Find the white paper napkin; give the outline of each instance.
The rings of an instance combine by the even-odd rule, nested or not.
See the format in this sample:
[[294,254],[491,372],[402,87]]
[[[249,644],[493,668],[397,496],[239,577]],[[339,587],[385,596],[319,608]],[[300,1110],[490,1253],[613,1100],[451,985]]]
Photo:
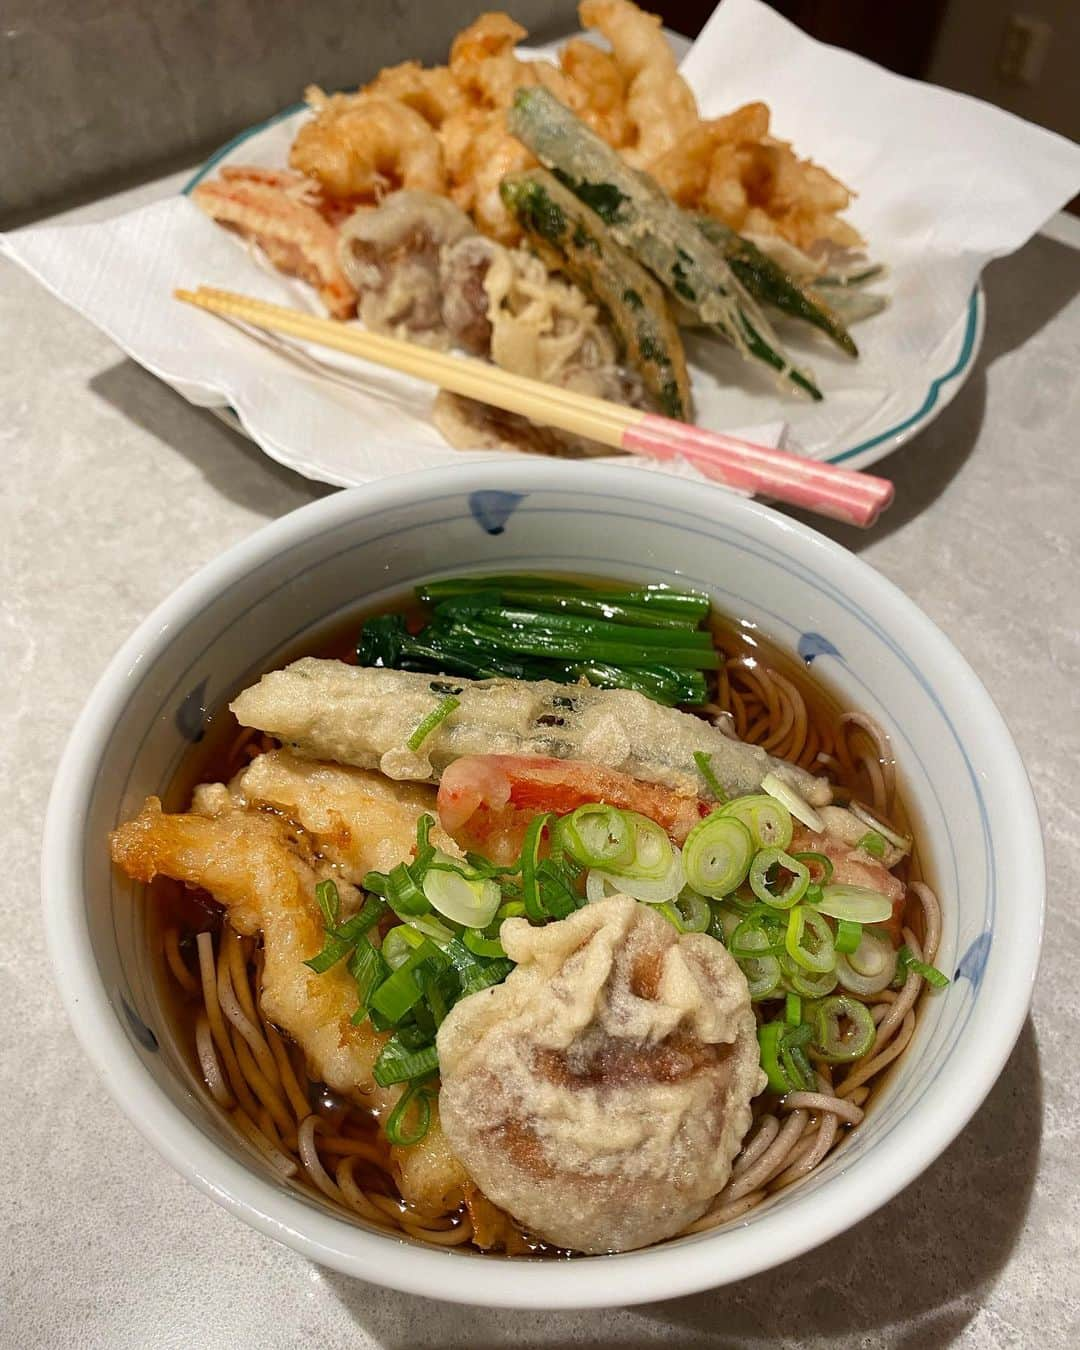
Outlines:
[[[850,216],[889,271],[890,309],[855,330],[864,356],[855,364],[807,335],[790,339],[788,347],[815,370],[827,397],[823,405],[784,396],[716,342],[690,344],[697,421],[776,445],[786,422],[794,443],[816,457],[888,430],[920,407],[930,383],[950,362],[973,286],[987,260],[1020,247],[1080,186],[1080,150],[1070,142],[975,100],[897,77],[857,57],[812,41],[757,0],[724,0],[682,65],[707,116],[762,98],[773,108],[773,131],[856,187],[860,195]],[[215,225],[184,197],[175,197],[103,222],[83,225],[40,225],[0,237],[0,248],[111,337],[127,354],[200,406],[232,406],[246,431],[273,458],[312,478],[338,484],[357,484],[407,468],[460,462],[464,452],[449,449],[430,421],[432,387],[407,377],[334,357],[303,363],[171,298],[174,287],[221,286],[281,303],[311,307],[310,291],[260,266],[239,239]],[[283,165],[301,113],[268,126],[232,149],[223,162]],[[673,470],[699,476],[686,464]]]

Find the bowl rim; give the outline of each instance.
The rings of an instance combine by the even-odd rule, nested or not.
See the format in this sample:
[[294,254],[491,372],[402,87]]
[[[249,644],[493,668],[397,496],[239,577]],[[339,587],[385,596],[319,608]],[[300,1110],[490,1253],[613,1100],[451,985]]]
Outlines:
[[[705,517],[700,483],[614,466],[573,465],[583,494],[611,495],[620,488],[630,497],[720,525],[732,521],[811,556],[820,567],[855,569],[862,588],[903,622],[921,648],[928,648],[979,715],[984,750],[1011,794],[1010,853],[1027,859],[1024,902],[1027,920],[1009,957],[1009,974],[996,988],[993,1019],[980,1022],[980,1053],[964,1056],[963,1090],[921,1099],[877,1148],[890,1157],[871,1185],[842,1169],[825,1184],[835,1199],[808,1216],[794,1204],[776,1218],[767,1249],[750,1225],[703,1237],[693,1244],[664,1244],[632,1252],[560,1263],[508,1261],[396,1242],[399,1260],[387,1261],[389,1238],[318,1210],[238,1163],[172,1104],[126,1036],[93,957],[82,887],[84,842],[79,829],[111,728],[146,661],[227,585],[288,546],[350,521],[361,503],[366,516],[446,491],[540,491],[565,483],[565,466],[525,460],[521,464],[477,463],[408,472],[328,496],[270,522],[199,568],[137,626],[99,677],[68,738],[50,794],[43,835],[42,896],[46,937],[54,974],[74,1032],[116,1103],[149,1143],[183,1176],[238,1218],[322,1265],[400,1291],[464,1304],[527,1309],[563,1309],[627,1305],[686,1295],[745,1278],[802,1254],[851,1227],[891,1199],[939,1156],[974,1115],[1005,1065],[1028,1012],[1039,959],[1045,911],[1043,844],[1035,800],[1024,766],[1003,718],[979,678],[937,626],[902,591],[855,555],[811,528],[756,502],[725,492],[709,492]],[[716,1270],[717,1243],[724,1243],[724,1269]],[[1029,922],[1037,899],[1038,923]]]

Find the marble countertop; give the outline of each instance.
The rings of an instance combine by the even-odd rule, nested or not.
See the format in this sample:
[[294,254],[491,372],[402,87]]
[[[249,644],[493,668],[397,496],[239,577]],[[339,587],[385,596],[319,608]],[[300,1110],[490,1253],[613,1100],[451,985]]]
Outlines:
[[[39,913],[38,862],[41,821],[55,764],[78,709],[116,647],[146,613],[203,563],[268,520],[329,491],[278,467],[207,412],[188,405],[9,263],[0,261],[0,439],[5,467],[0,545],[0,655],[7,678],[8,731],[0,745],[0,794],[9,807],[2,838],[0,1124],[7,1165],[0,1206],[5,1242],[0,1271],[0,1345],[11,1348],[310,1347],[612,1347],[1063,1347],[1080,1345],[1080,1080],[1076,1071],[1080,1018],[1073,966],[1080,961],[1080,587],[1080,475],[1076,428],[1080,421],[1080,223],[1061,217],[1020,252],[987,270],[987,336],[970,382],[930,428],[878,467],[897,482],[896,504],[871,533],[824,527],[902,587],[941,626],[978,671],[1009,721],[1035,786],[1047,835],[1050,906],[1042,971],[1031,1015],[1002,1077],[961,1138],[888,1207],[805,1258],[732,1288],[646,1307],[543,1315],[461,1308],[396,1294],[331,1273],[246,1228],[176,1176],[114,1106],[73,1039],[49,973]],[[145,199],[145,191],[80,211],[82,218]]]

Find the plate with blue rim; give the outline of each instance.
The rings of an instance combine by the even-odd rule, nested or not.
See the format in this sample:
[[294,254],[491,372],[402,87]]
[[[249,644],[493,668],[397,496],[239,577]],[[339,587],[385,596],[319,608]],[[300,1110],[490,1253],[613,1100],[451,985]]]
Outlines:
[[[887,372],[878,371],[861,380],[859,387],[836,386],[854,368],[813,336],[803,341],[797,331],[785,330],[782,337],[798,363],[811,364],[826,395],[824,406],[779,393],[767,380],[748,375],[738,356],[715,340],[689,335],[687,344],[699,423],[717,431],[786,423],[784,444],[811,456],[851,468],[865,468],[907,444],[948,406],[973,372],[986,323],[986,298],[979,282],[930,357],[910,379],[891,385]],[[202,164],[181,190],[186,195],[223,167],[247,165],[280,168],[287,163],[288,148],[298,127],[308,115],[304,104],[296,104],[233,137]],[[854,334],[864,353],[864,365],[873,361],[875,325],[894,323],[903,310],[904,294],[896,293],[882,313],[856,327]],[[293,466],[311,478],[323,478],[318,462],[308,457]],[[238,431],[245,431],[232,409],[224,405],[213,410]],[[845,410],[823,425],[822,408],[831,406],[845,404]],[[324,481],[342,483],[339,465],[326,471]]]

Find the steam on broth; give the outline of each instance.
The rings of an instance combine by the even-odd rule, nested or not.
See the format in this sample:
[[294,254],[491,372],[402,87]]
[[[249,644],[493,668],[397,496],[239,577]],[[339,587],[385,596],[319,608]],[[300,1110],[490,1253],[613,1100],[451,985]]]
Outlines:
[[[887,735],[870,718],[843,708],[819,677],[752,627],[652,589],[562,578],[476,578],[426,587],[391,610],[340,625],[236,701],[242,725],[222,709],[165,794],[112,836],[116,863],[147,885],[147,927],[178,1042],[216,1105],[276,1173],[369,1224],[424,1242],[535,1256],[626,1249],[732,1221],[808,1174],[858,1125],[888,1070],[911,1040],[923,990],[945,981],[934,968],[941,916],[916,854]],[[631,1123],[657,1113],[669,1112],[667,1156]],[[603,1143],[590,1139],[593,1118],[605,1120]]]

